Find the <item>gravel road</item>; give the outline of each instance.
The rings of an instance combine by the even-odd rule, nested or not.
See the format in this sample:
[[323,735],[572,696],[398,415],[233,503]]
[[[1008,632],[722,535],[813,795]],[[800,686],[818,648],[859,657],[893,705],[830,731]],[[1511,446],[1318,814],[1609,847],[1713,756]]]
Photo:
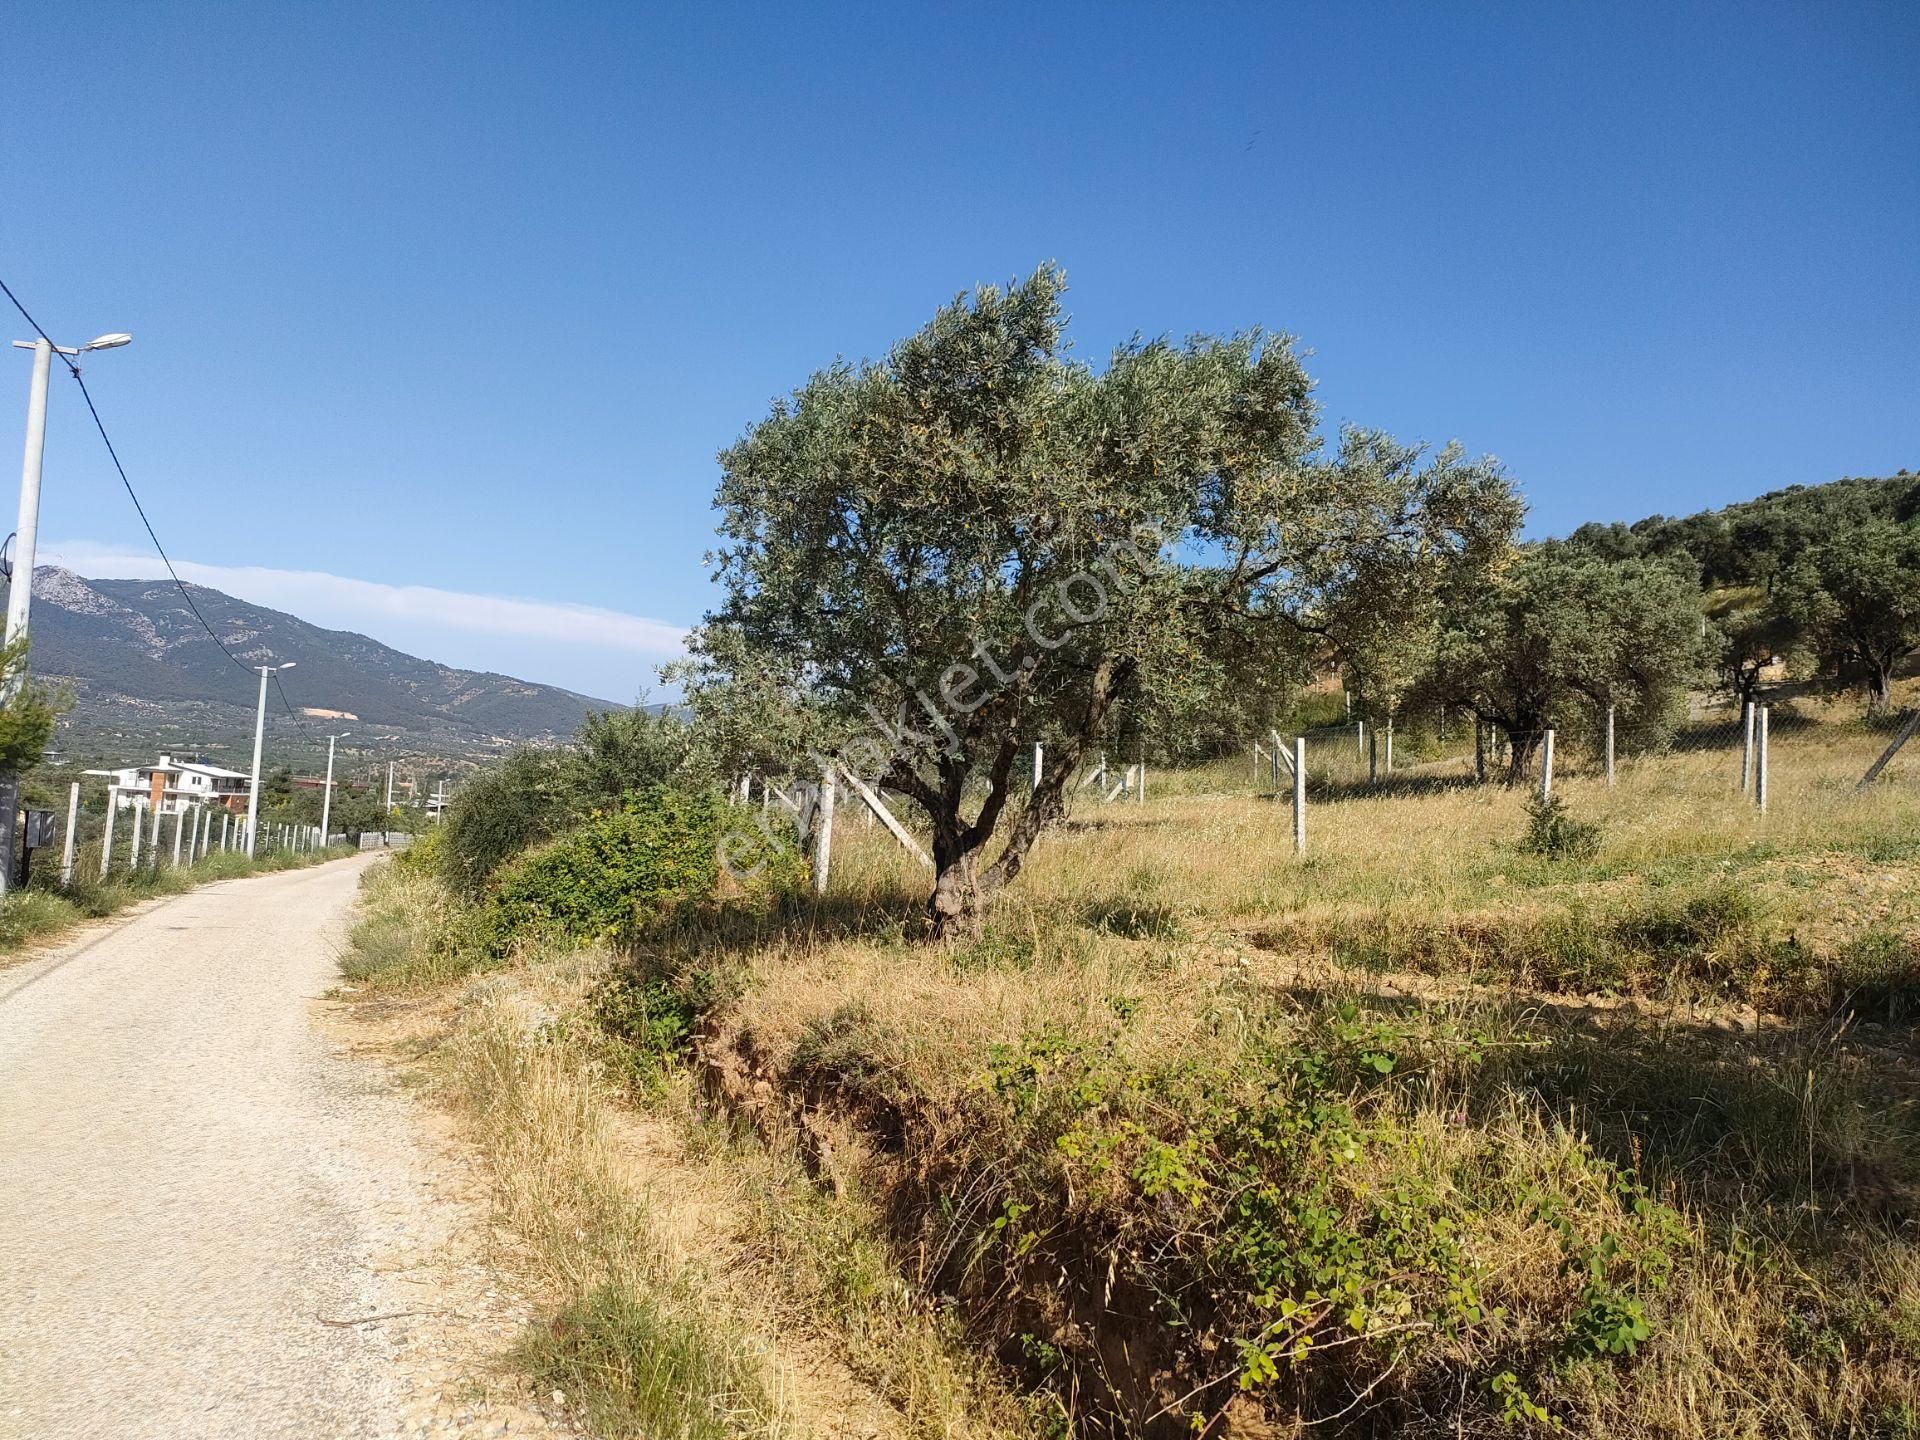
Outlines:
[[311,1437],[328,1440],[424,1434],[543,1433],[540,1416],[489,1399],[450,1350],[502,1344],[522,1318],[457,1247],[479,1208],[471,1195],[453,1193],[414,1106],[380,1066],[343,1055],[311,1023],[312,1002],[337,981],[336,956],[364,859],[203,887],[0,975],[0,1436],[29,1440],[75,1437]]

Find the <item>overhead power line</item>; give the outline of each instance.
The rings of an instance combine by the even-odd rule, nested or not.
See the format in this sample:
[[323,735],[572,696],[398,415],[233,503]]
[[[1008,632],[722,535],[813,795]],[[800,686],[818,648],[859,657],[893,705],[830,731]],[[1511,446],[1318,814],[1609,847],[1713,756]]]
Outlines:
[[90,415],[117,472],[155,549],[195,619],[229,661],[245,673],[254,674],[257,670],[236,657],[208,622],[168,556],[125,470],[77,365],[71,357],[64,354],[6,284],[0,279],[0,289],[39,337],[49,345],[67,367],[84,398]]

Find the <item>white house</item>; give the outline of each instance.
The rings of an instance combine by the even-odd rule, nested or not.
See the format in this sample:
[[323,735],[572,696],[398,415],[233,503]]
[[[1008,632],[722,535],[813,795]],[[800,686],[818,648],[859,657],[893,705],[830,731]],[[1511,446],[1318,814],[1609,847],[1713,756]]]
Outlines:
[[203,805],[218,805],[241,814],[245,812],[251,778],[245,773],[196,762],[178,761],[163,753],[157,763],[85,772],[108,777],[118,809],[159,809],[164,815]]

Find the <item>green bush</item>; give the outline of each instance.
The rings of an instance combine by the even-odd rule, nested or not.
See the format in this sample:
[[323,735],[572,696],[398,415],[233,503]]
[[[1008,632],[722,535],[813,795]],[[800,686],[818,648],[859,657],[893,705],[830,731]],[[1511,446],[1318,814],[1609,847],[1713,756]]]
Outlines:
[[746,889],[775,894],[799,872],[793,854],[712,792],[689,793],[656,786],[633,799],[626,808],[594,819],[504,868],[485,906],[494,952],[503,953],[517,937],[536,935],[572,944],[603,940],[620,945],[642,939],[687,913],[715,904],[725,887],[741,884],[723,873],[719,852],[724,843],[732,872],[752,875]]
[[1526,852],[1554,859],[1590,858],[1599,850],[1600,826],[1596,823],[1577,821],[1567,810],[1562,797],[1555,795],[1542,796],[1536,792],[1527,800],[1528,828],[1521,847]]
[[440,878],[458,894],[477,895],[499,868],[528,847],[548,839],[566,824],[566,814],[554,787],[555,756],[539,750],[521,749],[466,782],[447,811],[442,825],[443,837],[433,855],[440,861]]
[[590,1015],[609,1043],[613,1063],[633,1085],[644,1091],[654,1089],[667,1066],[690,1051],[696,1030],[718,1006],[738,996],[740,976],[689,961],[684,955],[643,953],[613,967],[592,990],[587,1001]]
[[522,852],[599,815],[632,803],[634,795],[670,784],[681,771],[688,749],[687,725],[668,713],[635,710],[588,714],[570,747],[558,749],[522,747],[465,783],[446,813],[441,839],[430,853],[441,879],[458,893],[477,896],[500,868]]

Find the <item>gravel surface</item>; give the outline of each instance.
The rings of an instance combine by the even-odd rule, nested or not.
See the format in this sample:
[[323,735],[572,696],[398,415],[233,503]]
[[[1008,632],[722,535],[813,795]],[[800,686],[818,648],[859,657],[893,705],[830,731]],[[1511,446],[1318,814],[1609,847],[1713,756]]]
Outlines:
[[314,1437],[323,1440],[394,1436],[555,1434],[491,1362],[526,1315],[500,1288],[479,1254],[485,1200],[383,1067],[347,1056],[312,1025],[313,1002],[332,986],[348,910],[366,859],[203,887],[0,975],[0,1436],[30,1440],[76,1437]]

